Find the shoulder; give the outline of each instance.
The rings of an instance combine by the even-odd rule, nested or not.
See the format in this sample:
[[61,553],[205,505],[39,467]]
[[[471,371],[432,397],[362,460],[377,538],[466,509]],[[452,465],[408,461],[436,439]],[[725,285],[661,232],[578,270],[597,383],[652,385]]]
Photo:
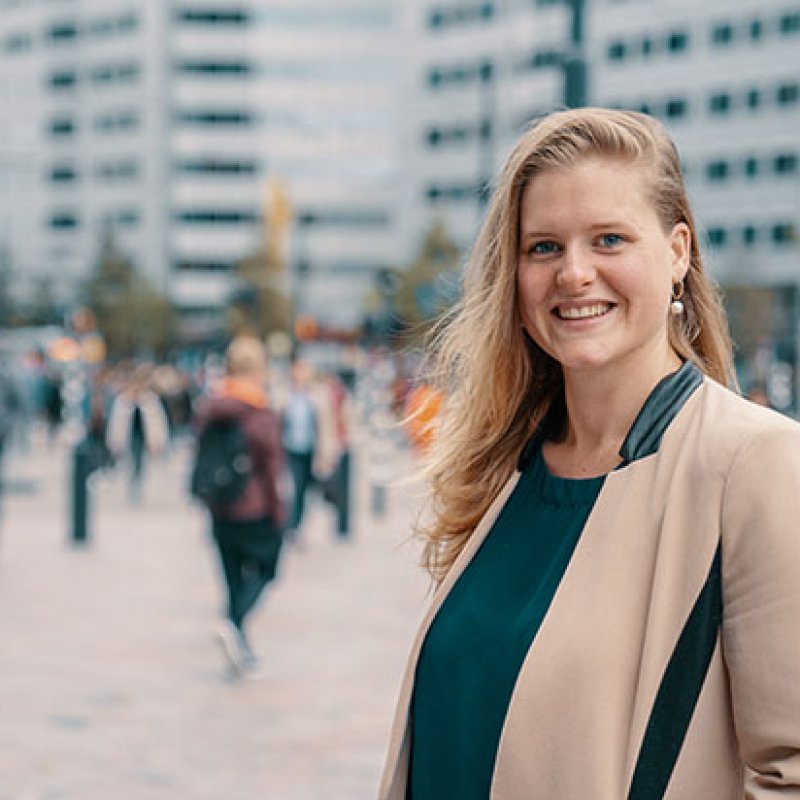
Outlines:
[[787,447],[800,447],[800,423],[775,411],[762,407],[747,400],[707,377],[699,390],[698,402],[693,413],[699,440],[703,446],[728,455],[733,462],[746,453],[761,453],[778,452]]

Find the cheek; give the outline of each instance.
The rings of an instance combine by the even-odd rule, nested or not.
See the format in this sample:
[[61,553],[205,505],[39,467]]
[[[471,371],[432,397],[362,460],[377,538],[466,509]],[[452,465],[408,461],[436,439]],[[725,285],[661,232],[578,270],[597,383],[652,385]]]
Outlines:
[[545,288],[543,283],[532,271],[517,272],[517,300],[520,314],[524,322],[542,314],[543,305],[542,304],[545,297]]

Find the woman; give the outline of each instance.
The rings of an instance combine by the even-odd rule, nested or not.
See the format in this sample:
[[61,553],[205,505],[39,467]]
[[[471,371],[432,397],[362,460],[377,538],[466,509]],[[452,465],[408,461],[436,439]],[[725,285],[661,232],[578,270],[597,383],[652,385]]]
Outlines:
[[726,387],[734,382],[724,313],[703,268],[675,147],[657,121],[639,114],[598,109],[552,113],[523,136],[503,171],[465,279],[464,300],[440,338],[437,354],[446,395],[430,467],[434,513],[426,537],[425,562],[438,587],[413,648],[400,699],[380,795],[385,800],[449,798],[580,800],[731,800],[800,797],[800,489],[800,426],[738,397]]
[[284,514],[277,487],[283,464],[283,451],[280,440],[280,424],[276,413],[269,406],[265,388],[267,375],[267,356],[263,345],[255,338],[239,337],[231,342],[226,355],[226,376],[215,389],[215,393],[200,404],[195,419],[195,430],[199,441],[215,425],[227,428],[234,426],[244,435],[251,469],[241,493],[227,505],[210,508],[213,537],[217,546],[228,595],[227,615],[217,634],[232,675],[236,676],[257,666],[258,662],[246,634],[246,621],[265,588],[275,577],[282,541]]

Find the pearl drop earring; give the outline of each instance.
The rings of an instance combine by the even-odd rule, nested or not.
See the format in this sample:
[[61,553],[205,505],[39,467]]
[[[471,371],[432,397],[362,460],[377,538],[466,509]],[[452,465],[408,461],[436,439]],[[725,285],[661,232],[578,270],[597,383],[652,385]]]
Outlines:
[[674,284],[672,290],[672,297],[670,305],[670,313],[675,316],[678,316],[684,313],[685,308],[681,298],[684,296],[684,284],[682,280]]

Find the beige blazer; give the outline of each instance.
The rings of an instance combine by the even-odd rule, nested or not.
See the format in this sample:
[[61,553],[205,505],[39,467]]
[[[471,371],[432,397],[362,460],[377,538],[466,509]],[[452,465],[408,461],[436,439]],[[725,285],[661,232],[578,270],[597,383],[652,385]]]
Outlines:
[[[705,377],[670,422],[655,452],[609,473],[551,605],[518,675],[499,744],[491,792],[494,800],[800,800],[800,424],[751,404]],[[427,630],[438,608],[482,542],[519,478],[518,471],[497,497],[435,595],[414,642],[402,686],[379,795],[381,800],[405,800],[410,745],[409,709],[417,660]],[[684,683],[698,670],[699,637],[705,636],[708,657],[693,695]],[[722,622],[709,598],[721,591]],[[684,733],[675,733],[675,717],[685,716]],[[650,777],[661,769],[663,786]]]

